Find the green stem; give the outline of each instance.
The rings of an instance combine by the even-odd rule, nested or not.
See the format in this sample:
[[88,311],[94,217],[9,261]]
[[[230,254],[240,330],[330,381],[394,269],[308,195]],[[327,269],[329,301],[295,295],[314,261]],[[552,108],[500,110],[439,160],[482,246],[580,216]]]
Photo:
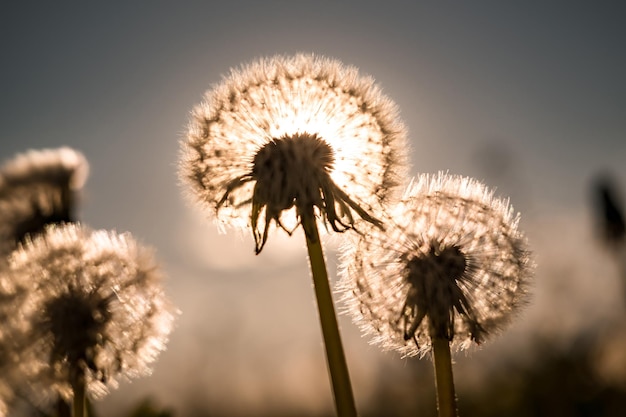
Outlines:
[[457,417],[456,399],[453,378],[451,355],[449,341],[444,337],[436,336],[432,338],[433,348],[433,359],[435,374],[437,394],[438,412],[439,417]]
[[301,217],[302,224],[305,231],[308,252],[324,341],[328,366],[332,385],[337,414],[341,417],[355,417],[357,414],[346,361],[340,336],[332,298],[324,256],[314,215],[310,213]]
[[74,394],[73,398],[72,417],[87,417],[86,404],[86,389],[85,378],[82,373],[75,377],[72,383],[72,386]]

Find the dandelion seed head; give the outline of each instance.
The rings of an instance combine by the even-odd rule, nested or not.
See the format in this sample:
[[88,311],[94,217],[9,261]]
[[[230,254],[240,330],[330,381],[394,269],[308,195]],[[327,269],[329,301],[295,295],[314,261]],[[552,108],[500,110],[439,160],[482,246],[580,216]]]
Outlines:
[[[277,56],[261,60],[234,70],[219,84],[206,94],[204,101],[193,109],[186,137],[182,144],[180,176],[191,189],[192,198],[209,209],[219,223],[246,228],[256,222],[262,226],[254,235],[261,240],[272,220],[288,231],[297,225],[298,204],[294,201],[303,196],[322,214],[335,230],[351,227],[354,222],[352,211],[362,218],[362,214],[374,212],[396,191],[399,180],[406,172],[406,133],[394,103],[384,96],[372,78],[360,75],[355,67],[347,67],[337,61],[312,55],[299,54],[293,57]],[[276,173],[273,178],[287,182],[288,192],[279,183],[270,186],[268,172]],[[255,195],[255,191],[277,191],[283,194],[279,197]],[[274,164],[271,171],[261,169],[261,162]],[[261,201],[269,203],[260,205],[255,213],[253,207]],[[321,151],[324,155],[320,161],[314,151]],[[281,198],[289,199],[276,204]],[[269,157],[278,159],[270,163]]]
[[260,203],[267,206],[268,212],[278,217],[281,211],[288,209],[297,204],[305,206],[316,206],[321,204],[317,201],[320,197],[319,190],[311,189],[311,185],[320,184],[327,180],[319,177],[327,177],[334,161],[332,150],[325,142],[312,135],[303,134],[290,137],[280,138],[267,143],[256,153],[253,163],[252,174],[256,180],[256,187]]
[[22,373],[27,376],[32,392],[40,394],[38,400],[43,402],[58,395],[68,400],[73,394],[71,382],[77,372],[84,373],[89,394],[96,399],[105,395],[110,388],[115,388],[121,378],[132,378],[150,373],[152,364],[164,349],[172,326],[175,312],[161,285],[161,276],[151,251],[137,243],[130,235],[104,231],[93,231],[75,223],[48,227],[44,233],[26,241],[11,255],[8,272],[0,279],[11,281],[28,290],[25,299],[20,302],[18,319],[12,323],[12,338],[20,341],[22,348],[19,355]]
[[480,343],[507,324],[527,299],[527,290],[533,267],[525,238],[518,228],[519,218],[507,201],[494,197],[493,192],[474,179],[440,173],[434,176],[420,175],[408,188],[401,201],[390,210],[385,231],[370,227],[343,248],[340,289],[348,310],[365,333],[373,336],[373,343],[398,351],[406,356],[423,355],[430,350],[432,336],[448,338],[454,348],[463,349],[474,343]]
[[41,232],[46,224],[71,221],[76,207],[77,193],[84,184],[88,173],[88,164],[82,153],[67,147],[55,149],[32,150],[17,156],[0,167],[0,212],[3,216],[0,220],[0,253],[8,255],[26,235]]

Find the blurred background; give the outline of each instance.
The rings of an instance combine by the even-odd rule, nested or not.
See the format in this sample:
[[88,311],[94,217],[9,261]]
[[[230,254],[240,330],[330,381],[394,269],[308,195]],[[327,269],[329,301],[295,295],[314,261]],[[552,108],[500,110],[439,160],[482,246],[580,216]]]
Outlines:
[[[168,411],[177,416],[326,416],[334,413],[303,238],[274,234],[260,256],[255,256],[250,232],[222,233],[184,199],[176,175],[179,144],[191,109],[229,69],[261,56],[310,52],[334,57],[373,76],[399,107],[410,134],[412,173],[444,171],[481,178],[522,212],[522,228],[526,231],[538,264],[532,302],[506,331],[478,349],[455,355],[455,374],[461,415],[508,416],[619,416],[626,407],[626,267],[621,210],[626,183],[626,6],[618,2],[411,2],[250,1],[85,3],[81,2],[4,2],[0,7],[0,158],[4,161],[25,150],[71,146],[84,153],[92,166],[80,210],[80,219],[93,227],[128,231],[155,248],[168,277],[168,293],[183,313],[152,376],[125,384],[94,406],[99,416],[127,415],[139,406]],[[435,415],[435,393],[430,359],[404,359],[369,345],[346,316],[340,318],[358,408],[363,416]],[[336,247],[340,237],[326,246],[331,278],[336,278]]]

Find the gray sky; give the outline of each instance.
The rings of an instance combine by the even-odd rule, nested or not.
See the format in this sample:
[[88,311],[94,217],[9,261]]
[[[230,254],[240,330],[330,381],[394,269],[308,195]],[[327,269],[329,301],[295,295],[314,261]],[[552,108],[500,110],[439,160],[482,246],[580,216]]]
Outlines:
[[[274,402],[318,411],[331,407],[303,244],[277,235],[260,257],[253,256],[253,243],[248,235],[220,235],[184,202],[176,175],[177,148],[190,111],[205,91],[232,67],[265,55],[312,52],[336,58],[373,76],[399,107],[410,134],[413,173],[443,170],[478,177],[508,196],[521,213],[540,260],[550,261],[538,269],[538,281],[559,259],[590,244],[577,242],[588,237],[588,185],[595,172],[609,170],[626,186],[626,6],[616,2],[448,2],[189,2],[181,3],[155,1],[112,4],[10,2],[0,5],[0,158],[7,159],[26,149],[69,145],[83,152],[92,165],[80,218],[94,227],[130,231],[145,243],[155,246],[171,279],[167,283],[183,314],[153,378],[136,382],[102,401],[102,407],[111,407],[115,398],[123,405],[146,393],[157,392],[163,400],[178,405],[176,395],[202,394],[212,408],[226,407],[219,398],[241,398],[240,407]],[[349,355],[379,357],[346,319]],[[371,369],[356,365],[357,400],[364,401]],[[287,358],[308,378],[305,390],[276,358]],[[176,378],[203,382],[184,390]],[[276,375],[276,389],[266,388],[268,375]],[[615,303],[604,291],[596,299]]]

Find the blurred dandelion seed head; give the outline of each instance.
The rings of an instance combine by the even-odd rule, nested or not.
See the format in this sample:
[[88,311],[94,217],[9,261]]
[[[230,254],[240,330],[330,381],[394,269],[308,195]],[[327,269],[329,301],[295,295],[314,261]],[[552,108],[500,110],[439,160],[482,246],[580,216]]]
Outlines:
[[3,216],[0,220],[0,252],[7,256],[26,235],[43,231],[45,224],[72,221],[76,207],[77,193],[84,184],[88,173],[88,164],[82,153],[67,147],[55,149],[32,150],[17,156],[0,167],[0,212]]
[[31,150],[18,155],[3,165],[1,170],[3,183],[15,186],[20,185],[28,186],[34,183],[43,183],[62,184],[73,190],[82,188],[88,175],[89,167],[85,157],[79,152],[67,146],[55,149]]
[[209,209],[220,224],[253,229],[259,251],[265,241],[271,221],[289,232],[294,229],[303,208],[314,209],[337,231],[352,227],[356,216],[371,221],[367,213],[377,213],[381,204],[392,196],[406,171],[407,148],[405,127],[400,120],[395,104],[385,97],[370,77],[361,76],[355,67],[347,67],[337,61],[311,55],[300,54],[293,57],[278,56],[260,60],[236,70],[206,94],[204,101],[194,108],[186,137],[183,143],[179,175],[192,190],[192,198]]
[[441,173],[433,176],[423,174],[411,183],[401,201],[391,209],[384,223],[388,226],[384,232],[373,226],[354,238],[342,249],[339,288],[348,310],[365,333],[373,336],[373,342],[387,349],[396,350],[406,356],[423,355],[431,350],[431,338],[436,334],[449,339],[454,348],[463,349],[480,342],[510,321],[514,312],[526,302],[528,285],[533,269],[525,238],[518,228],[519,219],[507,201],[496,198],[484,185],[473,179]]
[[150,366],[165,347],[173,322],[175,311],[165,295],[161,283],[161,276],[151,251],[139,245],[130,235],[104,231],[92,231],[77,224],[49,226],[44,233],[26,241],[11,256],[8,271],[0,280],[10,281],[27,290],[25,295],[14,308],[16,319],[12,321],[9,336],[20,344],[19,360],[20,366],[39,402],[44,402],[59,395],[67,400],[74,394],[70,383],[76,372],[85,372],[88,391],[92,397],[99,398],[116,386],[119,379],[139,376],[150,373]]

